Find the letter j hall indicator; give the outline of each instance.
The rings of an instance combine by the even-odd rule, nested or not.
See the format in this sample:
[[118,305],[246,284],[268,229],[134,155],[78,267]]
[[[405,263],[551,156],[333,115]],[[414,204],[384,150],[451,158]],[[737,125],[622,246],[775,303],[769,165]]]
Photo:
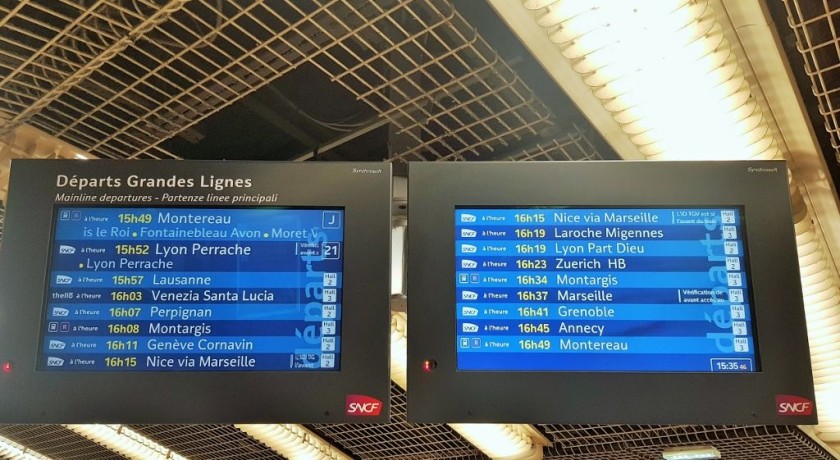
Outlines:
[[322,224],[324,229],[336,229],[340,228],[341,224],[341,213],[334,211],[323,211],[323,220]]

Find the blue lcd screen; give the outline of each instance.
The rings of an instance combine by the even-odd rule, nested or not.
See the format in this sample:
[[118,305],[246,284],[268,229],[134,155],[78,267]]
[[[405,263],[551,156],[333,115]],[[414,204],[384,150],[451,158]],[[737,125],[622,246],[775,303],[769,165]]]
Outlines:
[[466,371],[759,372],[753,318],[743,209],[737,207],[681,208],[613,208],[549,207],[483,208],[456,208],[455,213],[455,276],[458,370]]
[[37,370],[48,371],[334,371],[340,368],[342,301],[343,234],[344,209],[337,208],[113,208],[61,206],[56,211]]

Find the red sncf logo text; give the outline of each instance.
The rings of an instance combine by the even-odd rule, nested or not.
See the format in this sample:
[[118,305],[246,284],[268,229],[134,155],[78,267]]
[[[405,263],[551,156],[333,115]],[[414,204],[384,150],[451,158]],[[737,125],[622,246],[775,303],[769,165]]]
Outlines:
[[380,400],[364,395],[356,395],[350,394],[346,396],[346,414],[353,416],[378,416],[380,413],[383,405]]
[[812,414],[814,405],[812,401],[802,397],[793,395],[776,395],[776,410],[778,415],[787,416],[808,416]]

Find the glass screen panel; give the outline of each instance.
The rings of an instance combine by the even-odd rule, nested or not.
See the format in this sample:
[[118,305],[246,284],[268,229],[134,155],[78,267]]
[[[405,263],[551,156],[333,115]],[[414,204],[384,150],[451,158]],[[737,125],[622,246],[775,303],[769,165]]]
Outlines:
[[343,231],[344,209],[337,208],[204,208],[68,207],[56,207],[46,303],[37,369],[43,371],[335,371],[340,369],[342,304]]
[[751,301],[744,213],[743,208],[727,206],[702,208],[467,207],[455,209],[455,271],[458,369],[462,371],[614,371],[643,372],[759,372]]

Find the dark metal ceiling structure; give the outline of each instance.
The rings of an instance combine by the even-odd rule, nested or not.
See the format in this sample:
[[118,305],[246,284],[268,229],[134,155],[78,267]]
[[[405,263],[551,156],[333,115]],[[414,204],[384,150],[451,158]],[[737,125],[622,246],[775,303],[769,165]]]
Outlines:
[[810,95],[814,95],[820,115],[824,118],[823,128],[830,135],[830,144],[836,156],[840,158],[840,85],[840,34],[837,27],[840,20],[840,5],[835,2],[802,1],[798,0],[784,0],[785,24],[790,27],[791,43],[802,57],[802,68],[796,69],[805,72],[800,76],[805,77],[810,84]]
[[799,90],[805,100],[811,121],[835,183],[840,179],[840,105],[840,4],[834,1],[782,0],[768,2],[769,9],[776,24],[778,32],[795,76]]
[[[381,160],[400,164],[408,161],[529,160],[573,161],[617,158],[602,138],[545,74],[484,2],[469,0],[0,0],[0,136],[13,136],[15,127],[28,124],[98,157],[122,159]],[[832,459],[831,455],[796,427],[536,425],[549,442],[545,459],[654,460],[669,446],[714,444],[726,459]],[[405,420],[405,391],[392,384],[392,421],[386,425],[314,425],[306,427],[351,457],[359,459],[479,459],[486,455],[447,425],[412,425]],[[785,10],[807,64],[804,69],[826,124],[818,128],[840,152],[838,50],[839,5],[807,0],[772,0],[774,15]],[[283,456],[231,425],[143,425],[130,428],[190,459],[275,459]],[[1,435],[55,460],[105,460],[126,458],[60,425],[0,425]],[[0,206],[0,238],[4,212]]]
[[[828,460],[834,458],[797,428],[781,426],[649,426],[631,425],[609,426],[565,425],[537,425],[553,443],[544,450],[544,459],[602,460],[660,460],[663,449],[683,445],[714,445],[725,459],[742,460],[767,459]],[[487,457],[443,425],[413,425],[405,422],[404,395],[392,395],[393,421],[387,425],[333,425],[308,427],[356,459],[483,459]],[[271,460],[283,458],[268,447],[229,425],[151,425],[130,427],[189,459]],[[0,425],[0,435],[57,460],[108,460],[125,458],[61,426],[47,425]]]
[[[0,27],[0,108],[8,119],[5,130],[26,122],[96,155],[113,158],[237,158],[286,160],[321,153],[333,138],[357,138],[378,130],[378,134],[336,158],[350,160],[377,158],[392,161],[466,159],[504,159],[538,143],[564,138],[572,129],[564,109],[552,111],[514,66],[525,53],[523,49],[505,50],[515,55],[501,56],[451,2],[439,0],[409,1],[202,1],[22,2],[6,0]],[[463,1],[472,15],[477,7]],[[578,126],[587,126],[578,116]]]

